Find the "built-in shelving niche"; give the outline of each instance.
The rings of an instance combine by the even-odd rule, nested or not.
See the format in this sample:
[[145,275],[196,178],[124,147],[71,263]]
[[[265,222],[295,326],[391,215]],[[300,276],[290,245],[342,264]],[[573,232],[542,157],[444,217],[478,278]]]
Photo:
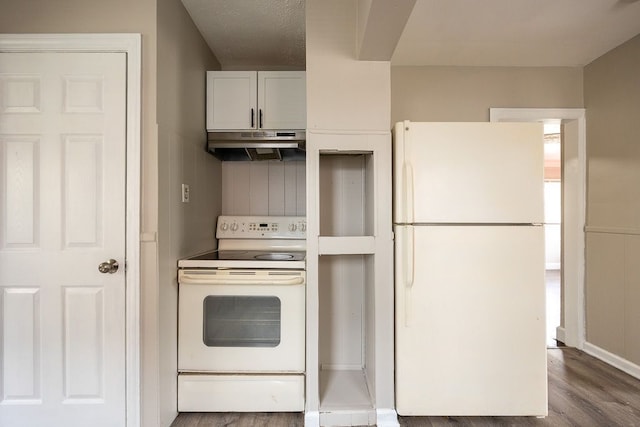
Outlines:
[[328,255],[320,256],[318,274],[320,314],[319,319],[320,413],[331,413],[335,418],[342,413],[352,418],[357,417],[362,425],[375,424],[375,384],[371,381],[375,379],[374,364],[374,288],[374,255],[350,255]]
[[308,246],[308,321],[307,410],[319,415],[311,425],[374,425],[380,422],[380,413],[394,413],[393,408],[393,292],[391,202],[391,140],[387,133],[332,133],[311,131],[307,146]]
[[345,237],[352,236],[374,236],[374,210],[373,175],[374,156],[373,152],[348,152],[320,151],[319,178],[320,235]]
[[331,414],[334,419],[342,416],[360,420],[364,424],[375,423],[375,386],[369,379],[374,379],[373,364],[373,346],[368,342],[373,340],[373,280],[375,258],[374,223],[375,195],[373,191],[374,154],[370,152],[347,152],[321,151],[319,165],[319,187],[320,225],[318,276],[319,312],[320,413]]

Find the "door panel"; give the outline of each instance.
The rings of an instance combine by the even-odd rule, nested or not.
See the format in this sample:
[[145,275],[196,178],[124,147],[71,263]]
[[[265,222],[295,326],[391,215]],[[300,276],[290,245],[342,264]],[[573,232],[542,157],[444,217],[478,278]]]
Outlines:
[[287,71],[283,72],[277,71],[260,71],[258,75],[258,107],[259,111],[258,126],[263,129],[306,129],[306,77],[304,71],[297,72]]
[[40,327],[39,290],[35,288],[10,288],[4,287],[2,296],[3,304],[3,346],[13,350],[3,354],[3,401],[32,403],[37,404],[41,403],[40,376]]
[[494,223],[498,222],[519,223],[543,223],[543,140],[542,125],[535,123],[408,123],[408,131],[396,125],[396,177],[395,223]]
[[206,120],[207,130],[253,129],[257,128],[258,113],[257,108],[257,73],[253,71],[211,71],[206,73],[207,79],[207,99]]
[[545,306],[543,227],[494,226],[490,227],[464,226],[424,226],[420,227],[396,227],[396,407],[400,415],[545,415],[547,410],[545,323]]
[[4,144],[4,152],[0,154],[4,158],[3,167],[5,173],[4,234],[4,247],[9,248],[32,247],[37,244],[38,234],[34,221],[35,202],[34,197],[37,192],[38,180],[34,173],[38,168],[39,160],[37,154],[39,150],[39,142],[37,138],[29,137],[12,136],[5,139]]
[[65,247],[98,247],[101,243],[101,224],[103,207],[101,205],[104,198],[102,192],[101,177],[104,147],[102,137],[98,135],[66,135],[63,140],[64,160],[64,175],[63,180],[64,198],[63,207]]
[[[2,358],[0,371],[0,425],[121,426],[125,424],[125,293],[125,236],[126,56],[122,53],[0,53],[0,230],[0,343]],[[98,264],[112,258],[122,265],[114,275],[98,273]]]

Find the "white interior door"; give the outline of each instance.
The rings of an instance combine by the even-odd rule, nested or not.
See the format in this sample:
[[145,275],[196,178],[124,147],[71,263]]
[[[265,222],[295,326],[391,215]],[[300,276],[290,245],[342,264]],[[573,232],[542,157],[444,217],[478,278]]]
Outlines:
[[[126,53],[0,53],[0,245],[0,426],[41,426],[48,425],[83,426],[125,426],[125,200],[126,90]],[[121,265],[114,274],[100,273],[97,266],[110,259],[116,260]]]

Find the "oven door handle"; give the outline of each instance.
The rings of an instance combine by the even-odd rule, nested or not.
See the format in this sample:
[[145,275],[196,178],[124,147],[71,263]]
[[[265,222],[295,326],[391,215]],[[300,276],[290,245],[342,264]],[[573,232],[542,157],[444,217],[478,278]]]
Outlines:
[[288,277],[267,277],[263,276],[257,277],[229,276],[212,276],[197,275],[181,274],[179,280],[181,284],[192,284],[215,285],[299,285],[304,284],[304,277],[300,276]]

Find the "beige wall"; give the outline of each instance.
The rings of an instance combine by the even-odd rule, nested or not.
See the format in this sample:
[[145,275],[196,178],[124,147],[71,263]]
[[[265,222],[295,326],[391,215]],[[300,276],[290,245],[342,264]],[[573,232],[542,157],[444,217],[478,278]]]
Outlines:
[[315,2],[307,1],[307,29],[306,38],[307,54],[306,58],[307,70],[307,129],[344,130],[389,130],[390,68],[389,62],[379,61],[360,61],[356,60],[357,1],[338,1],[332,0],[329,8]]
[[391,67],[391,124],[401,120],[424,121],[488,121],[490,107],[517,108],[583,108],[582,87],[582,68],[504,67],[426,67]]
[[155,0],[111,0],[107,2],[99,0],[1,0],[0,27],[3,33],[21,33],[76,32],[86,33],[93,32],[139,32],[145,29],[151,32],[155,26],[155,14],[151,15],[150,11],[155,10]]
[[638,262],[640,258],[640,35],[590,63],[584,70],[584,88],[587,123],[587,159],[588,163],[587,196],[587,271],[586,275],[587,341],[636,364],[640,364],[640,268]]
[[[221,196],[220,190],[221,172],[220,162],[205,151],[205,70],[220,69],[220,65],[200,35],[180,0],[158,0],[158,63],[157,86],[158,148],[158,252],[159,256],[158,301],[158,312],[159,406],[159,426],[169,426],[177,414],[177,315],[178,291],[176,264],[179,258],[214,248],[215,218],[220,214]],[[181,183],[190,185],[191,201],[187,204],[181,202]]]
[[635,38],[589,64],[585,69],[585,103],[587,119],[589,183],[588,200],[588,225],[606,227],[625,227],[640,230],[640,35]]
[[[180,0],[158,0],[158,102],[157,109],[159,137],[159,156],[160,184],[159,198],[161,222],[171,217],[171,223],[160,223],[159,230],[164,237],[170,229],[175,254],[180,256],[213,248],[215,220],[220,211],[221,190],[220,186],[221,162],[206,152],[205,97],[206,70],[220,70],[220,65],[199,33]],[[181,202],[181,183],[190,184],[191,200],[187,205]]]
[[[215,219],[221,212],[221,163],[205,151],[205,71],[220,69],[220,65],[201,36],[181,2],[177,0],[157,0],[157,114],[158,144],[156,173],[158,185],[157,268],[158,276],[156,326],[157,346],[152,351],[157,351],[158,371],[156,421],[149,420],[145,425],[169,426],[177,414],[177,314],[178,292],[176,265],[179,258],[214,248]],[[187,205],[181,201],[181,187],[182,183],[190,185],[191,200]]]

